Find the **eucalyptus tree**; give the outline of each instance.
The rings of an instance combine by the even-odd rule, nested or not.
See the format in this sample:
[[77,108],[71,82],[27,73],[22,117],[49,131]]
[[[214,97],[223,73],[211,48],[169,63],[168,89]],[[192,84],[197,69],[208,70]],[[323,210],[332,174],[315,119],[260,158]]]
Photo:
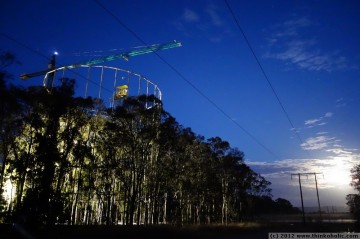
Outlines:
[[221,223],[227,222],[227,212],[228,204],[227,206],[228,197],[229,191],[228,193],[229,176],[227,171],[231,165],[227,165],[225,160],[226,156],[228,150],[230,150],[230,145],[228,142],[224,141],[219,137],[214,137],[207,140],[210,146],[215,162],[217,163],[220,176],[219,179],[221,182],[221,192],[222,196],[221,209]]
[[203,169],[204,164],[209,155],[204,155],[208,152],[204,148],[200,138],[191,132],[184,131],[185,134],[182,135],[184,146],[184,157],[182,165],[184,170],[184,172],[180,177],[181,194],[182,198],[182,203],[180,206],[182,209],[182,222],[189,223],[201,223],[203,218],[203,213],[204,195],[206,188],[204,187],[206,184],[206,170]]
[[208,191],[206,183],[207,178],[206,174],[207,158],[210,157],[209,148],[203,142],[203,137],[198,136],[189,128],[185,128],[181,125],[167,112],[163,112],[161,118],[161,124],[159,130],[158,144],[159,146],[155,163],[152,172],[149,188],[152,188],[151,195],[148,199],[153,200],[149,204],[159,206],[153,206],[158,210],[153,210],[152,217],[157,218],[154,222],[159,222],[175,224],[199,223],[202,219],[202,215],[204,215],[204,211],[202,207],[205,203],[205,192]]
[[176,121],[176,119],[167,112],[163,111],[160,118],[159,135],[157,139],[157,143],[159,146],[156,159],[151,166],[154,167],[150,171],[148,185],[149,189],[146,197],[146,201],[148,210],[147,217],[149,224],[160,220],[160,207],[155,205],[161,205],[162,200],[165,203],[164,208],[163,221],[169,223],[179,223],[181,220],[179,205],[181,201],[182,192],[181,188],[180,179],[185,172],[183,164],[185,158],[184,154],[183,145],[179,142],[184,128]]
[[177,145],[174,152],[178,155],[174,158],[176,167],[174,170],[179,171],[175,174],[179,176],[178,177],[175,182],[176,184],[174,185],[175,195],[177,203],[178,218],[177,217],[178,222],[182,224],[187,223],[193,223],[195,219],[195,207],[197,207],[198,196],[197,193],[198,186],[197,181],[198,177],[197,173],[199,168],[196,161],[197,161],[199,155],[197,151],[196,134],[189,128],[182,128],[179,133]]
[[177,140],[177,133],[176,129],[178,125],[175,119],[169,114],[162,109],[162,107],[158,107],[156,110],[156,120],[153,121],[149,136],[152,135],[150,143],[150,149],[147,162],[145,166],[145,173],[143,189],[141,199],[141,203],[143,210],[143,223],[148,224],[167,223],[171,223],[173,214],[171,205],[171,200],[173,192],[172,188],[174,184],[172,181],[176,174],[176,170],[174,170],[176,159],[172,157],[174,152],[173,147],[175,147]]
[[[223,158],[221,162],[221,171],[223,172],[222,177],[225,182],[225,190],[223,191],[225,202],[225,221],[222,216],[222,221],[226,223],[229,221],[235,221],[239,219],[241,212],[241,201],[246,194],[242,194],[242,186],[245,180],[244,173],[246,176],[248,168],[244,161],[244,153],[236,148],[230,148],[226,154]],[[222,207],[222,211],[224,210]]]
[[[23,90],[18,92],[17,97],[17,101],[21,104],[22,108],[22,114],[19,116],[22,123],[19,132],[11,145],[11,161],[9,162],[8,173],[16,187],[16,197],[13,202],[15,209],[15,211],[18,210],[21,205],[24,193],[25,183],[26,179],[31,183],[33,177],[35,173],[36,175],[35,166],[33,155],[34,150],[37,145],[35,142],[36,131],[34,126],[39,122],[37,117],[33,118],[32,116],[32,108],[29,103],[29,94],[27,90]],[[36,114],[38,117],[40,116]]]
[[103,107],[98,105],[103,103],[95,99],[94,103],[97,105],[88,111],[87,116],[88,118],[87,123],[81,132],[82,137],[79,137],[73,151],[73,158],[71,165],[72,169],[67,180],[69,199],[71,203],[70,206],[70,218],[69,222],[72,224],[94,224],[101,223],[102,219],[101,210],[99,207],[98,196],[102,189],[103,188],[99,188],[99,180],[102,160],[101,154],[97,151],[104,142],[101,141],[107,119],[97,111],[97,109]]
[[6,68],[13,63],[14,59],[14,55],[8,52],[1,52],[0,55],[0,133],[0,152],[1,160],[0,183],[0,195],[2,195],[3,186],[6,166],[8,160],[9,150],[8,144],[12,141],[13,135],[13,125],[14,119],[17,114],[16,110],[18,107],[17,101],[15,96],[8,85],[7,81],[11,78],[11,75],[7,72]]
[[[85,159],[90,153],[90,147],[88,146],[89,136],[89,126],[91,118],[88,112],[94,110],[94,100],[91,98],[70,97],[66,110],[60,118],[60,127],[58,131],[58,140],[59,160],[55,162],[56,166],[53,186],[54,190],[52,209],[61,222],[70,221],[70,212],[74,212],[73,207],[74,203],[78,198],[78,193],[84,180],[82,176]],[[74,180],[72,183],[70,179]],[[73,189],[75,185],[76,190]]]
[[[23,135],[18,138],[18,146],[14,152],[14,159],[12,163],[12,168],[15,175],[18,179],[17,195],[18,214],[21,214],[33,217],[33,221],[37,220],[41,223],[53,224],[55,220],[63,211],[64,200],[63,195],[63,187],[72,157],[72,153],[77,139],[80,135],[80,130],[86,123],[85,113],[87,108],[91,107],[92,103],[91,99],[74,98],[74,87],[75,81],[68,79],[61,79],[62,83],[60,86],[49,89],[41,87],[29,87],[22,99],[26,109],[26,115],[24,116]],[[25,180],[27,180],[26,189],[26,195],[22,195],[24,190]]]
[[351,180],[350,185],[358,192],[354,194],[350,194],[346,195],[347,204],[349,207],[350,211],[354,216],[354,217],[357,221],[358,226],[360,223],[360,164],[357,164],[352,167],[350,171],[351,175]]
[[254,210],[256,206],[257,199],[263,197],[272,197],[271,193],[272,189],[270,188],[271,182],[267,181],[262,175],[255,172],[248,166],[244,165],[243,169],[244,171],[242,189],[245,196],[242,201],[242,211],[245,217],[253,217],[256,210]]
[[[221,178],[217,162],[218,158],[214,157],[214,153],[209,144],[205,140],[204,136],[198,136],[192,147],[193,149],[192,157],[190,158],[190,162],[192,165],[193,175],[197,175],[194,177],[193,184],[194,188],[192,193],[193,197],[197,200],[191,203],[195,206],[196,213],[196,217],[194,222],[201,224],[219,222],[219,207],[217,206],[221,204]],[[194,195],[198,195],[195,198]],[[194,190],[196,190],[196,194],[195,193]]]
[[74,97],[74,80],[62,79],[62,85],[49,89],[38,87],[30,87],[25,90],[7,87],[4,82],[0,80],[0,112],[1,142],[0,151],[2,163],[0,182],[1,187],[6,176],[16,183],[15,215],[25,215],[41,223],[68,222],[72,224],[114,224],[120,221],[125,224],[155,224],[162,223],[181,224],[226,223],[240,219],[245,211],[251,212],[254,198],[271,197],[270,183],[244,163],[244,154],[219,137],[205,138],[182,126],[168,112],[164,111],[161,103],[153,96],[128,97],[120,100],[116,109],[106,109],[100,100],[78,98]]
[[[15,139],[21,129],[21,111],[22,107],[17,98],[17,94],[21,92],[21,89],[9,84],[9,82],[12,78],[12,75],[8,72],[7,68],[12,65],[20,63],[16,59],[15,55],[10,52],[2,51],[0,54],[0,163],[0,212],[4,211],[5,209],[4,205],[5,201],[3,197],[4,187],[4,183],[10,179],[7,174],[8,165],[11,158],[11,148],[14,144]],[[1,216],[0,219],[1,222]]]
[[[158,131],[162,109],[161,102],[156,100],[155,96],[140,96],[136,97],[129,97],[122,100],[116,109],[109,114],[111,116],[106,124],[105,130],[104,141],[107,145],[105,150],[97,150],[109,154],[112,154],[107,156],[107,163],[109,163],[111,158],[115,164],[110,166],[113,170],[112,177],[107,177],[106,181],[116,176],[117,188],[123,201],[118,207],[122,209],[122,220],[125,224],[142,223],[144,220],[146,208],[146,199],[149,195],[149,182],[148,178],[151,173],[151,164],[156,161],[157,153],[157,143]],[[150,102],[157,102],[151,107],[147,107]],[[109,186],[115,185],[110,183]],[[105,173],[109,173],[108,169]]]

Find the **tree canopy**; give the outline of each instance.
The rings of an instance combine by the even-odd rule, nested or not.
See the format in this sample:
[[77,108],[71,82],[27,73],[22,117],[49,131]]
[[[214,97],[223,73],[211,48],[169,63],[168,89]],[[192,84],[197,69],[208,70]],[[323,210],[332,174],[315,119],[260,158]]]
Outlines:
[[[270,182],[247,166],[244,159],[244,153],[219,137],[214,137],[207,139],[178,123],[174,117],[163,109],[162,103],[152,96],[128,97],[120,100],[115,108],[105,108],[99,99],[75,97],[75,79],[60,78],[61,85],[49,89],[38,86],[23,88],[8,84],[9,75],[2,67],[0,74],[0,161],[0,195],[5,196],[0,198],[1,221],[51,225],[55,223],[78,224],[139,224],[195,224],[236,222],[258,214],[277,211],[286,212],[294,212],[291,203],[284,199],[272,200]],[[13,57],[3,54],[1,58],[1,66],[5,66],[13,62]],[[151,107],[146,107],[148,101],[155,102]]]
[[357,221],[358,225],[360,222],[360,164],[356,164],[351,170],[351,175],[352,179],[350,185],[359,193],[355,194],[349,194],[346,196],[347,204],[349,207],[350,211],[354,216]]

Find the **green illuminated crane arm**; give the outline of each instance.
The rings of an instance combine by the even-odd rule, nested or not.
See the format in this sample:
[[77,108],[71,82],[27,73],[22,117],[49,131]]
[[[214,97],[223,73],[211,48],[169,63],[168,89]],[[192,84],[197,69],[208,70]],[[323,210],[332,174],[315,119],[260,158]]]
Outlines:
[[131,57],[154,52],[161,50],[165,50],[168,49],[182,46],[180,42],[174,41],[173,42],[162,44],[156,44],[148,46],[138,47],[136,49],[126,52],[112,55],[97,59],[95,59],[81,63],[68,66],[68,68],[72,68],[76,67],[80,65],[92,65],[99,64],[104,62],[116,60],[121,58],[126,60],[126,61]]
[[[120,59],[125,59],[126,61],[131,57],[149,53],[156,52],[156,51],[169,49],[182,46],[183,45],[179,42],[175,40],[175,41],[167,43],[161,44],[154,44],[149,46],[145,46],[137,47],[135,49],[122,53],[112,55],[97,59],[90,60],[82,63],[74,64],[65,67],[68,68],[75,68],[81,65],[93,65],[115,60]],[[45,70],[33,73],[26,74],[22,74],[20,77],[21,79],[26,80],[33,77],[41,75],[45,75],[48,72],[54,68],[46,70]]]

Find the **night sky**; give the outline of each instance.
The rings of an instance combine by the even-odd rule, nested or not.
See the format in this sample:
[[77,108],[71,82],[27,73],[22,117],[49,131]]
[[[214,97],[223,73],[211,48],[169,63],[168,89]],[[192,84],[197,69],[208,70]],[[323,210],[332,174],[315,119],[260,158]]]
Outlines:
[[[64,66],[133,49],[139,46],[167,43],[175,40],[182,43],[181,47],[133,57],[126,61],[121,59],[102,64],[128,70],[144,76],[160,88],[165,110],[175,117],[180,124],[207,138],[218,136],[245,153],[245,162],[271,182],[274,198],[281,197],[288,199],[296,206],[301,205],[297,178],[290,175],[296,173],[322,173],[317,176],[321,203],[325,206],[345,206],[345,195],[352,192],[350,185],[350,168],[360,160],[360,4],[358,0],[314,0],[244,1],[236,0],[200,1],[186,0],[149,1],[143,0],[102,0],[64,1],[42,0],[34,1],[6,0],[0,3],[0,50],[13,52],[20,63],[9,68],[14,77],[12,83],[20,85],[41,85],[43,78],[38,77],[23,81],[19,79],[20,74],[45,70],[54,51],[58,52],[56,67]],[[314,177],[302,177],[305,206],[317,206]],[[77,79],[77,93],[83,95],[86,75],[80,72],[72,76]],[[109,77],[104,80],[104,88],[111,89],[114,80]]]

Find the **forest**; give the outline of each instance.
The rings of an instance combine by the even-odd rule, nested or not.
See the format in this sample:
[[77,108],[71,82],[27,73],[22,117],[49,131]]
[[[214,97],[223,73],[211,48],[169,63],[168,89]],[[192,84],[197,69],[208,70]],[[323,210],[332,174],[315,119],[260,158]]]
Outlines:
[[[246,164],[244,153],[219,137],[206,138],[181,125],[171,114],[164,109],[161,102],[151,95],[129,96],[118,101],[116,107],[106,108],[99,99],[75,97],[75,79],[61,78],[58,85],[50,89],[42,86],[21,87],[11,84],[11,75],[6,69],[17,60],[11,53],[2,52],[0,59],[0,223],[15,223],[85,225],[131,225],[170,224],[174,225],[195,224],[229,223],[250,220],[257,215],[268,213],[298,213],[288,200],[280,198],[273,200],[271,193],[271,183],[254,171]],[[154,102],[149,108],[148,102]]]

